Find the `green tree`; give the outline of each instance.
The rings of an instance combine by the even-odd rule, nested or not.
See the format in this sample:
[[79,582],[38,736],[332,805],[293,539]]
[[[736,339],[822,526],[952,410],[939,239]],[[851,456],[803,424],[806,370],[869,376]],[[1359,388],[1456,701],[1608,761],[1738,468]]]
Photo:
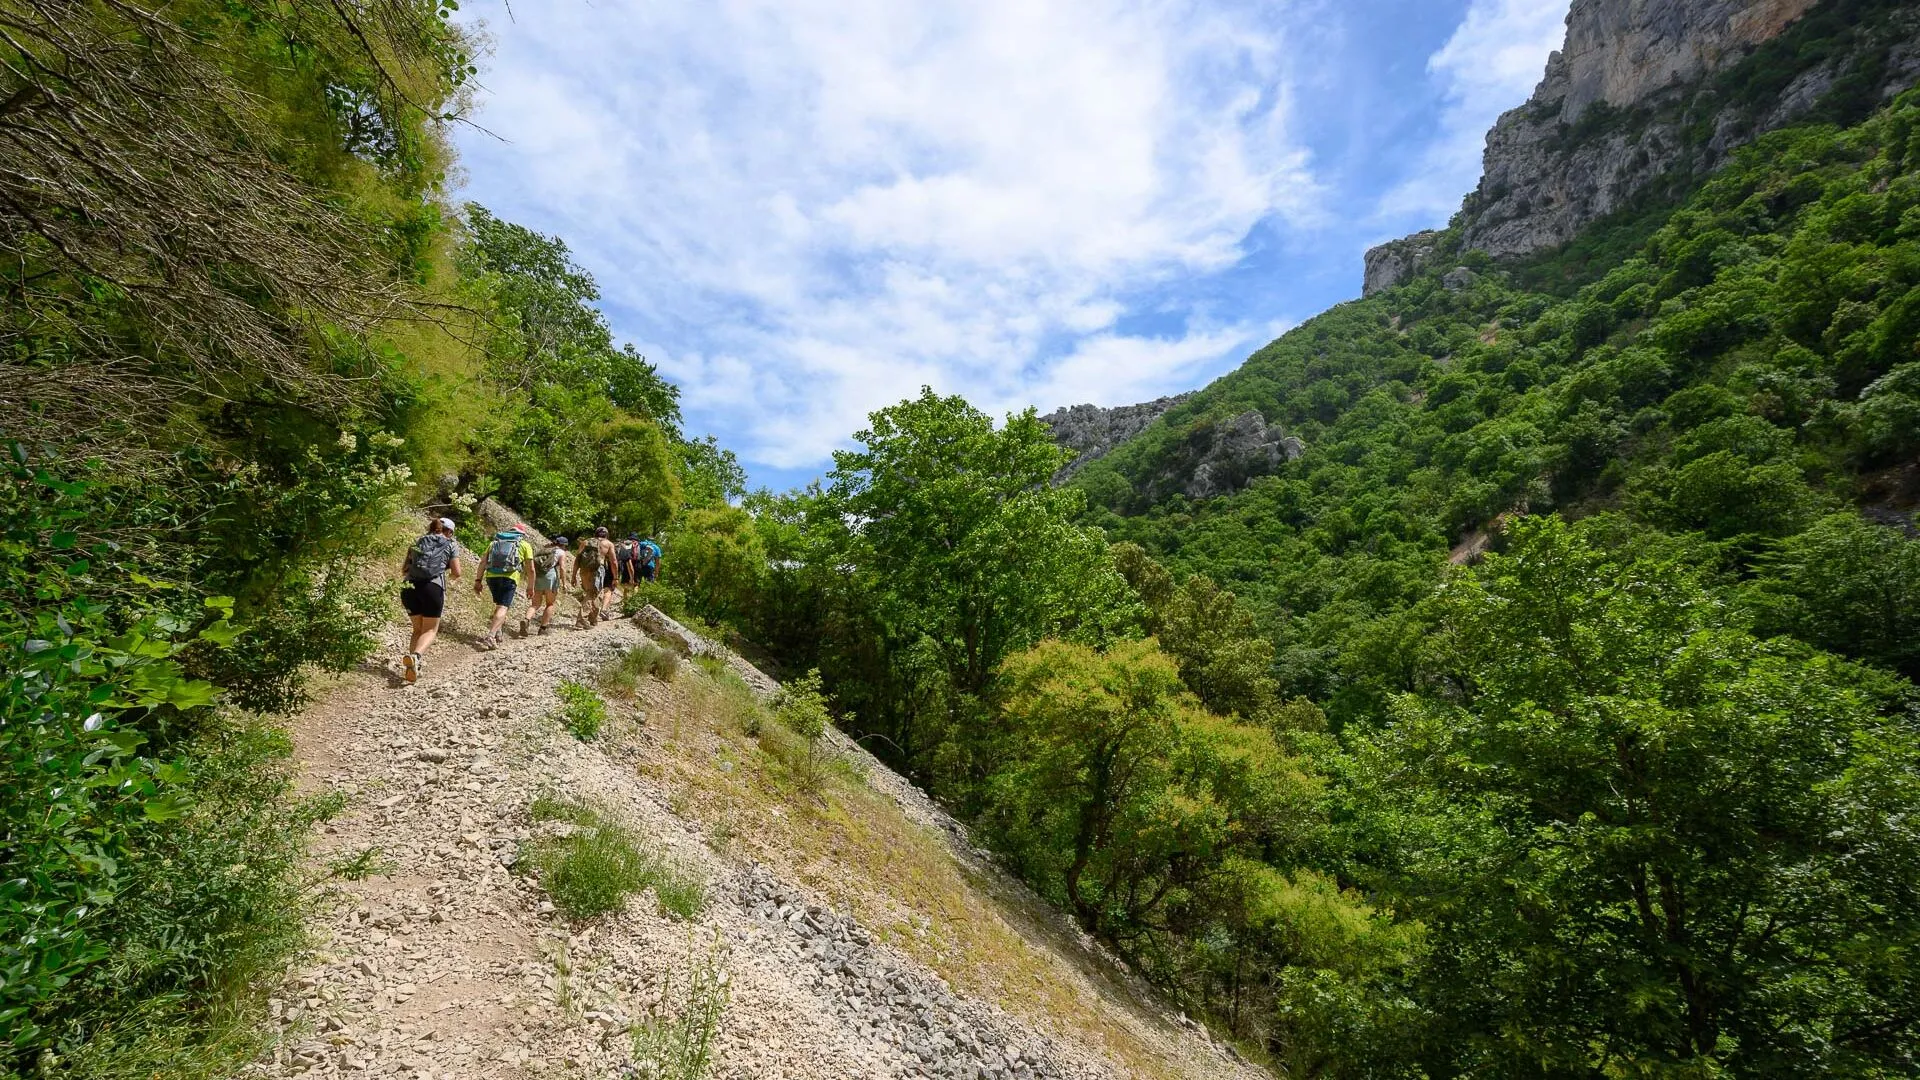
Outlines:
[[1150,641],[1116,641],[1103,654],[1088,646],[1051,640],[1007,659],[1002,765],[991,778],[983,825],[1025,875],[1067,905],[1090,931],[1130,952],[1197,892],[1224,880],[1230,860],[1300,843],[1312,820],[1316,785],[1261,729],[1211,715],[1187,694],[1175,662]]
[[1789,538],[1761,562],[1761,573],[1746,594],[1762,633],[1787,633],[1822,648],[1889,667],[1912,679],[1920,679],[1920,543],[1895,527],[1873,524],[1853,512],[1825,516],[1806,531]]
[[1382,889],[1431,926],[1434,948],[1419,995],[1437,1019],[1430,1067],[1493,1075],[1889,1075],[1903,1073],[1920,1020],[1920,986],[1905,959],[1920,925],[1920,843],[1899,823],[1920,793],[1920,742],[1894,681],[1786,641],[1762,642],[1726,622],[1725,609],[1701,583],[1657,550],[1606,552],[1552,517],[1516,524],[1510,552],[1446,587],[1436,600],[1444,636],[1434,693],[1399,697],[1393,726],[1360,744],[1360,829],[1382,839]]
[[1052,635],[1096,642],[1122,632],[1138,615],[1097,531],[1070,524],[1081,503],[1077,492],[1051,487],[1050,479],[1065,457],[1031,409],[1000,426],[958,397],[941,398],[928,389],[919,398],[873,413],[869,429],[855,435],[859,450],[836,452],[830,484],[812,522],[832,539],[822,557],[849,568],[870,600],[868,612],[898,692],[864,715],[893,722],[887,734],[913,758],[942,743],[958,751],[979,722],[983,699],[1006,656]]
[[767,555],[751,516],[742,509],[723,506],[692,510],[671,533],[667,545],[672,556],[664,560],[662,581],[681,590],[694,610],[704,617],[738,626],[748,624],[757,605],[761,582],[767,571]]

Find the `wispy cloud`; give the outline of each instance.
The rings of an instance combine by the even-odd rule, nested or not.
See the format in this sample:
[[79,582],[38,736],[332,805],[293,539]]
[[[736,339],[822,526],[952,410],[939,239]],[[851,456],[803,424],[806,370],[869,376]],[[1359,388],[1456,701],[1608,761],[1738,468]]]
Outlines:
[[1498,115],[1523,103],[1541,79],[1549,54],[1563,43],[1568,0],[1473,0],[1465,18],[1445,45],[1429,58],[1427,68],[1445,103],[1435,139],[1428,145],[1410,178],[1386,192],[1376,214],[1386,227],[1444,223],[1478,182],[1486,133]]
[[562,233],[599,276],[615,322],[683,385],[695,425],[720,431],[752,461],[786,469],[817,463],[872,410],[929,384],[986,405],[1120,403],[1183,388],[1241,354],[1270,329],[1268,316],[1221,322],[1178,315],[1142,332],[1124,318],[1161,283],[1234,265],[1248,231],[1262,220],[1311,225],[1326,213],[1306,152],[1291,136],[1286,4],[1225,5],[1204,11],[1174,0],[935,0],[907,5],[888,0],[552,0],[506,12],[480,4],[499,39],[481,119],[508,142],[469,139],[464,148],[475,195],[535,227]]

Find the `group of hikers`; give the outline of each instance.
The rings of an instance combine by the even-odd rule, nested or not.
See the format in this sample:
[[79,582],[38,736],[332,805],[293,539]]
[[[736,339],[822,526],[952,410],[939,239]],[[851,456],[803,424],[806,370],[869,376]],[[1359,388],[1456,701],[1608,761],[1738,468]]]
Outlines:
[[[528,607],[519,619],[519,635],[526,638],[536,625],[540,634],[547,633],[558,613],[562,584],[571,588],[580,600],[574,627],[586,629],[614,616],[616,602],[623,607],[628,596],[640,583],[657,581],[662,555],[661,545],[634,532],[616,543],[605,526],[579,539],[571,551],[567,536],[556,536],[537,549],[526,524],[517,524],[493,534],[472,587],[476,596],[489,592],[495,609],[482,647],[496,650],[515,601],[524,591]],[[437,516],[430,521],[427,532],[409,548],[402,567],[401,602],[411,619],[412,633],[408,651],[402,656],[402,677],[409,685],[418,679],[424,655],[437,638],[449,581],[460,581],[465,574],[452,519]]]

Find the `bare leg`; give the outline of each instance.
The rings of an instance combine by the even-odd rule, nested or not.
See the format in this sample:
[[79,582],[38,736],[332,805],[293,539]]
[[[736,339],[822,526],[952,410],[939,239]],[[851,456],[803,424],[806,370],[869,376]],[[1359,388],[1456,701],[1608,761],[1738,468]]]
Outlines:
[[490,624],[490,633],[498,634],[505,622],[509,612],[508,606],[497,606]]
[[435,617],[413,616],[413,630],[410,651],[416,654],[424,654],[436,642],[440,619]]

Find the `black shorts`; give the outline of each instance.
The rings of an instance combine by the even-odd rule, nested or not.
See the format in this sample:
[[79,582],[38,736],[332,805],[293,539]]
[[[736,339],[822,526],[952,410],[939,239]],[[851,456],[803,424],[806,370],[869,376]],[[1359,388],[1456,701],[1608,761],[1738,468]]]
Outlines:
[[640,564],[633,560],[621,560],[618,564],[620,584],[636,584],[641,578]]
[[445,602],[445,588],[439,581],[410,581],[402,586],[401,595],[402,607],[411,615],[419,617],[442,618]]

